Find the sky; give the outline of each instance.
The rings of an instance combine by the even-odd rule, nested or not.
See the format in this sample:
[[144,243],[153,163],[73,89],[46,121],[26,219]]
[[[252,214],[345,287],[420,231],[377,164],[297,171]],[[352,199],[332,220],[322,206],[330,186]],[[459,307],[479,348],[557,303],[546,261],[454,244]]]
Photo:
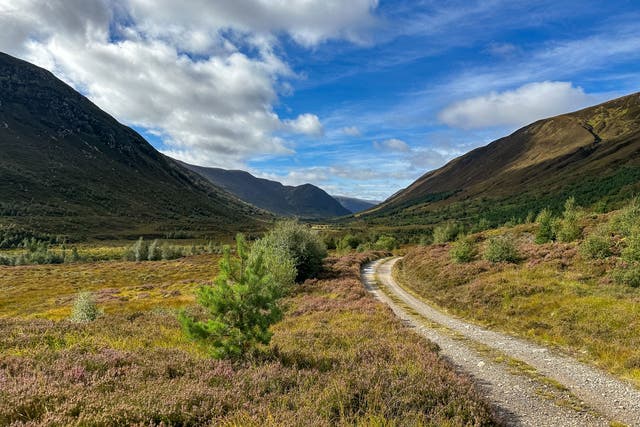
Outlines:
[[125,124],[133,127],[161,152],[192,164],[242,170],[291,185],[313,183],[334,194],[382,201],[423,174],[472,149],[488,143],[538,119],[568,112],[640,90],[640,1],[636,0],[538,0],[347,0],[0,0],[0,50],[48,69]]

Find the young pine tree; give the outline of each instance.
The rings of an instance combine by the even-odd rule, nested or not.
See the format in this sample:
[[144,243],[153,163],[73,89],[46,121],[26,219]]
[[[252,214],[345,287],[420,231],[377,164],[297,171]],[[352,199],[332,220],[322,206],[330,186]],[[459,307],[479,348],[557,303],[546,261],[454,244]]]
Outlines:
[[202,340],[210,344],[213,358],[238,358],[250,352],[260,344],[268,344],[271,337],[270,326],[281,319],[282,312],[278,302],[284,291],[266,270],[261,254],[250,260],[245,239],[241,234],[236,237],[237,247],[237,256],[232,258],[230,248],[225,246],[220,264],[220,271],[213,286],[204,286],[199,289],[197,297],[199,303],[207,310],[209,318],[205,320],[197,320],[183,312],[180,316],[180,321],[187,335],[194,339]]

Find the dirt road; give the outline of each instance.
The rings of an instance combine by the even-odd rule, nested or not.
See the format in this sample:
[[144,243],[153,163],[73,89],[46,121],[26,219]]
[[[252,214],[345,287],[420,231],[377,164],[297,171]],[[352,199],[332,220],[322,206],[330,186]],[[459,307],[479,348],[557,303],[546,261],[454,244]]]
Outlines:
[[483,328],[448,315],[418,299],[400,287],[392,277],[392,268],[399,258],[391,258],[377,261],[364,267],[362,273],[362,280],[367,289],[379,299],[389,305],[396,314],[423,335],[440,346],[442,354],[461,369],[475,377],[481,389],[494,404],[499,415],[507,425],[540,426],[608,426],[613,421],[632,426],[640,426],[640,390],[605,373],[542,346],[517,338]]

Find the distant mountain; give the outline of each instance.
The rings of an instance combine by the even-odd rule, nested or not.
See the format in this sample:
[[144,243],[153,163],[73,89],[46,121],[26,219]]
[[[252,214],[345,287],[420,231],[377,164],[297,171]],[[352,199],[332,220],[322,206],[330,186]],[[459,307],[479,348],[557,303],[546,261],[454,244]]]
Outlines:
[[242,200],[255,206],[282,216],[294,216],[304,218],[326,218],[347,215],[352,213],[323,190],[311,184],[306,184],[298,186],[286,186],[278,182],[256,177],[247,172],[238,170],[229,170],[197,166],[181,163],[181,164],[206,178],[216,185],[232,193]]
[[260,220],[271,218],[267,214],[250,206],[159,153],[136,132],[118,122],[80,94],[45,70],[0,52],[0,224],[14,223],[37,231],[78,236],[133,236],[179,230],[191,230],[201,233],[227,233],[240,229],[262,228]]
[[371,208],[382,202],[348,197],[344,196],[331,196],[335,199],[345,208],[353,213],[357,213]]
[[504,137],[455,159],[439,169],[429,172],[381,204],[361,214],[360,218],[374,223],[415,224],[433,224],[450,218],[473,224],[481,219],[496,224],[512,219],[520,219],[547,206],[559,210],[566,197],[575,196],[578,203],[585,206],[596,205],[598,209],[607,209],[618,204],[624,199],[640,191],[640,92],[576,112],[538,121]]

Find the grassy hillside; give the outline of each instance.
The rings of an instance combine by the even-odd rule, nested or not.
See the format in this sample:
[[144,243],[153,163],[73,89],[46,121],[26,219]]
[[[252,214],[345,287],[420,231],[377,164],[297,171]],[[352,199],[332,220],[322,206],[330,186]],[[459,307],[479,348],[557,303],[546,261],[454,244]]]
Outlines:
[[[286,301],[286,318],[274,328],[272,343],[249,361],[233,362],[208,359],[206,349],[184,338],[172,307],[189,306],[196,286],[214,276],[215,258],[199,256],[171,262],[117,263],[47,266],[1,267],[0,291],[12,293],[12,305],[0,307],[0,425],[22,425],[210,425],[420,425],[481,426],[494,425],[487,403],[478,395],[470,379],[456,372],[423,339],[409,330],[385,307],[366,294],[359,280],[359,267],[369,256],[361,254],[327,260],[324,276],[299,287]],[[78,324],[60,319],[67,315],[72,293],[84,288],[96,291],[105,314],[92,323]]]
[[244,201],[258,207],[283,216],[294,216],[304,218],[327,218],[347,215],[352,213],[323,190],[311,184],[306,184],[298,186],[285,186],[278,182],[265,179],[257,178],[245,171],[203,167],[181,163],[186,167],[208,179],[214,184],[228,191]]
[[[640,206],[637,201],[634,208],[608,214],[578,214],[576,241],[539,243],[541,226],[535,223],[484,231],[455,243],[441,243],[412,249],[398,265],[395,276],[406,289],[452,313],[494,328],[558,347],[583,360],[588,361],[640,385],[640,248],[640,235],[638,229]],[[505,241],[514,245],[516,262],[494,262],[510,252],[501,244]],[[560,236],[571,241],[571,232]]]
[[241,228],[250,229],[261,228],[260,221],[268,217],[162,155],[133,130],[124,126],[47,71],[0,53],[0,187],[0,224],[15,224],[41,232],[70,235],[79,238],[89,236],[122,236],[146,234],[161,234],[168,231],[189,230],[195,233],[224,234]]
[[472,225],[483,220],[492,225],[498,225],[512,219],[523,219],[531,212],[537,212],[545,206],[558,210],[569,195],[574,195],[579,203],[586,206],[596,206],[603,211],[620,206],[621,201],[640,190],[640,94],[633,94],[594,107],[536,122],[490,144],[472,151],[452,161],[440,169],[427,173],[411,185],[380,205],[361,214],[360,218],[368,224],[401,226],[436,224],[449,218]]

